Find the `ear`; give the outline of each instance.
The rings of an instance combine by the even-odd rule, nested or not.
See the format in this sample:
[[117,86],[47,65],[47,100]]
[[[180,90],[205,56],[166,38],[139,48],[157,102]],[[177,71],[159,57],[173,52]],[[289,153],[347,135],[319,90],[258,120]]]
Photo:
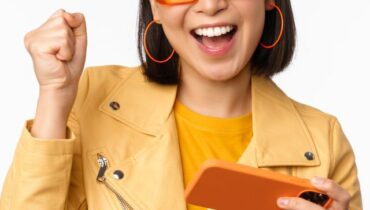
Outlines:
[[270,5],[272,4],[276,4],[276,1],[274,0],[265,0],[265,8],[268,12],[269,11],[274,9],[274,7]]
[[156,20],[161,20],[159,19],[158,8],[158,2],[157,4],[156,0],[150,0],[151,8],[153,16],[153,19]]

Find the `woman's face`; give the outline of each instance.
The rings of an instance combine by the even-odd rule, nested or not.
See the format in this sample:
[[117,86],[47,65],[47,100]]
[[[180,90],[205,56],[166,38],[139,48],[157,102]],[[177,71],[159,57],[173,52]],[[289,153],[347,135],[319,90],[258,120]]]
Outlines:
[[[266,4],[266,0],[199,0],[192,3],[172,6],[160,4],[155,0],[151,0],[152,11],[155,19],[160,21],[167,38],[180,57],[180,63],[184,74],[188,71],[192,71],[209,80],[220,81],[226,81],[238,75],[247,65],[260,40],[264,27]],[[268,0],[268,2],[275,2],[272,0]]]

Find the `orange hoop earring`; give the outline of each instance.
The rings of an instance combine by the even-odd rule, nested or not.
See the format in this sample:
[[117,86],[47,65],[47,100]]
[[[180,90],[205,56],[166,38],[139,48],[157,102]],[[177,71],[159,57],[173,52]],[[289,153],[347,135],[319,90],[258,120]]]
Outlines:
[[281,22],[280,32],[276,41],[271,45],[266,45],[261,42],[260,44],[263,48],[270,49],[275,47],[279,42],[282,36],[284,29],[284,19],[283,14],[280,8],[276,4],[272,3],[270,5],[274,7],[278,12],[280,16]]
[[147,44],[147,33],[150,27],[155,23],[160,24],[159,21],[155,20],[154,20],[150,22],[147,26],[144,33],[144,48],[146,53],[151,60],[157,63],[161,63],[159,64],[165,63],[170,60],[173,56],[175,52],[175,50],[173,49],[169,57],[164,60],[158,60],[152,56],[148,49]]

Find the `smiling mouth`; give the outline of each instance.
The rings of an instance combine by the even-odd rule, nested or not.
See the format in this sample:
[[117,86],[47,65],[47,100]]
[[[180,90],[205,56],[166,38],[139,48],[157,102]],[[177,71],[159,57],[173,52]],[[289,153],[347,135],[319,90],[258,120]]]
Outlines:
[[201,44],[206,46],[210,48],[218,48],[222,47],[222,45],[230,41],[238,30],[237,26],[233,25],[229,26],[219,27],[207,28],[199,29],[195,29],[190,32],[193,37]]

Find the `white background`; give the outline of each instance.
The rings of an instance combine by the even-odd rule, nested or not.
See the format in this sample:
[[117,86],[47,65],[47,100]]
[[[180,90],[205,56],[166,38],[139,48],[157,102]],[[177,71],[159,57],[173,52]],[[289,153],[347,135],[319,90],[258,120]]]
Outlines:
[[[363,195],[364,206],[370,208],[370,145],[369,123],[370,115],[370,72],[370,11],[370,2],[365,0],[316,0],[304,1],[298,0],[292,2],[295,15],[298,34],[298,48],[292,65],[283,73],[277,76],[275,80],[288,95],[301,102],[309,104],[338,117],[355,151]],[[0,188],[12,159],[13,153],[25,120],[34,116],[38,94],[38,86],[33,71],[31,60],[23,45],[23,37],[26,32],[40,25],[58,8],[63,8],[71,12],[79,11],[84,13],[87,19],[89,37],[88,58],[85,66],[111,64],[133,66],[138,64],[136,44],[137,0],[94,1],[68,0],[59,1],[53,0],[44,1],[38,0],[28,1],[24,0],[0,1],[0,95],[1,99],[0,108],[0,152],[1,156],[0,167]]]

